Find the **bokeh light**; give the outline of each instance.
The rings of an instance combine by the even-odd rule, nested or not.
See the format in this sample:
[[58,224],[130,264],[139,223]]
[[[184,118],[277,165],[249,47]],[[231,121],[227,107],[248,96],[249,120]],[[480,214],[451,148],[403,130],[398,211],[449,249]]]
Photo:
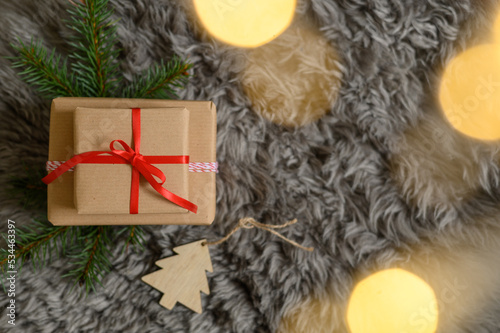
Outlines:
[[235,46],[244,47],[256,47],[269,42],[284,32],[293,20],[297,0],[193,0],[196,13],[202,23],[211,35],[224,42]]
[[340,60],[336,50],[314,25],[307,21],[296,19],[292,26],[279,37],[267,44],[247,51],[245,68],[239,74],[244,91],[252,103],[253,110],[267,119],[277,124],[290,127],[303,126],[316,121],[331,110],[337,99],[342,79],[342,74],[339,68]]
[[500,10],[497,14],[497,17],[494,26],[493,31],[494,43],[499,44],[500,44]]
[[347,320],[351,333],[433,333],[437,330],[438,318],[438,303],[434,292],[430,286],[420,278],[413,274],[401,269],[390,269],[375,273],[361,281],[355,288],[350,299],[347,311]]
[[475,47],[467,50],[455,57],[448,65],[444,72],[439,93],[439,98],[444,114],[451,125],[461,133],[474,138],[484,140],[495,140],[500,139],[500,44],[489,44]]

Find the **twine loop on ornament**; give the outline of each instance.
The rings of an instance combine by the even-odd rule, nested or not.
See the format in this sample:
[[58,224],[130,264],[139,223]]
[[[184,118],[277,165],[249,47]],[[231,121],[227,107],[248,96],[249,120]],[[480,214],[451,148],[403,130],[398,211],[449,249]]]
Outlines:
[[241,228],[248,229],[258,228],[269,232],[273,234],[287,242],[292,245],[306,251],[312,252],[315,249],[311,247],[305,247],[299,244],[294,241],[287,238],[273,229],[282,229],[298,222],[297,218],[280,225],[275,225],[265,224],[261,223],[250,217],[245,217],[240,219],[237,226],[232,230],[224,237],[219,240],[211,242],[205,242],[201,245],[208,246],[217,245],[221,244],[225,242],[236,232]]

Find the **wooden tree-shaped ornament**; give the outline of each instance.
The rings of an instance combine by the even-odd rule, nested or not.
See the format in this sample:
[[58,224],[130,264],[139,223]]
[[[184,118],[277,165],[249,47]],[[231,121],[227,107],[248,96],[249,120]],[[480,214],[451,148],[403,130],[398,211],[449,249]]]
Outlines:
[[159,260],[155,263],[163,269],[142,277],[142,280],[156,289],[164,293],[159,304],[171,310],[177,302],[198,313],[202,312],[201,298],[200,291],[209,294],[209,288],[205,271],[212,272],[212,265],[208,247],[205,240],[201,240],[177,247],[173,250],[177,255]]

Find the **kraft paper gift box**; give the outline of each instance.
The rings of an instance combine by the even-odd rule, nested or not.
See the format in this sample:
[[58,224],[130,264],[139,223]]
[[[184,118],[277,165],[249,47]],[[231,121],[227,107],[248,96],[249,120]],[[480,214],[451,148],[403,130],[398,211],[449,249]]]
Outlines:
[[[87,152],[110,151],[110,141],[122,140],[133,149],[135,144],[132,133],[132,109],[140,107],[140,153],[146,157],[167,156],[188,156],[189,162],[152,164],[163,172],[166,180],[162,187],[198,206],[196,214],[181,207],[162,197],[141,175],[139,185],[138,214],[130,214],[132,165],[128,163],[106,163],[102,164],[82,163],[75,166],[73,171],[65,172],[48,185],[48,219],[55,225],[115,225],[138,224],[189,224],[200,225],[212,223],[215,215],[215,187],[216,161],[215,157],[216,111],[213,102],[98,98],[58,98],[52,102],[48,166],[56,166],[76,155]],[[119,143],[115,142],[114,149],[123,150]]]
[[[75,188],[74,198],[76,208],[79,214],[130,214],[131,179],[132,167],[127,164],[118,165],[114,164],[80,164],[75,166],[74,176]],[[140,154],[148,156],[189,156],[188,149],[189,111],[185,108],[163,108],[159,109],[140,109],[140,131],[141,143]],[[110,142],[117,139],[123,140],[133,148],[134,142],[132,131],[132,109],[104,109],[82,108],[78,107],[74,114],[74,150],[76,155],[90,151],[104,151],[109,150]],[[158,194],[142,176],[140,179],[138,208],[141,213],[187,213],[187,210],[167,200]],[[188,164],[152,164],[165,174],[166,178],[165,188],[183,198],[188,198]]]

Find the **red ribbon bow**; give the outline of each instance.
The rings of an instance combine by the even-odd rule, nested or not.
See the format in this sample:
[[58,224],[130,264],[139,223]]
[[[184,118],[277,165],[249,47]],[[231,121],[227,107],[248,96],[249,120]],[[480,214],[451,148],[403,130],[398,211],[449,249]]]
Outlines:
[[[105,164],[131,164],[132,168],[132,174],[130,204],[130,214],[138,214],[139,192],[139,179],[142,174],[145,178],[158,193],[168,200],[194,213],[197,213],[197,206],[191,202],[170,192],[162,186],[165,182],[166,178],[163,172],[151,164],[184,164],[189,163],[189,156],[145,156],[139,153],[140,149],[140,109],[136,108],[132,110],[132,127],[135,150],[121,140],[113,140],[110,144],[110,151],[97,151],[87,152],[76,155],[61,165],[41,180],[47,185],[63,174],[78,164],[82,163]],[[115,142],[118,142],[125,150],[120,150],[114,149]],[[156,176],[160,181],[155,180]]]

